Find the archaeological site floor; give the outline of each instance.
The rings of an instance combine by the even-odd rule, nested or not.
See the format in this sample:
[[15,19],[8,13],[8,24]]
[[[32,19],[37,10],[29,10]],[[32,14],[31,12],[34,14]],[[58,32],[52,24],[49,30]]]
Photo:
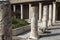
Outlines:
[[[52,26],[48,28],[48,31],[50,31],[42,34],[38,34],[40,35],[39,40],[60,40],[60,26]],[[28,32],[21,34],[15,37],[13,37],[13,39],[18,40],[27,40],[30,34],[30,31],[28,31]]]

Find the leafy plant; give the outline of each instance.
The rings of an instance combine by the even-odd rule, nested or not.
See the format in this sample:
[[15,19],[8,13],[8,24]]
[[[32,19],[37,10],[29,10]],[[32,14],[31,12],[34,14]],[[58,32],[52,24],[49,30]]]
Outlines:
[[13,29],[24,26],[30,24],[28,22],[23,19],[16,18],[12,18],[12,29]]

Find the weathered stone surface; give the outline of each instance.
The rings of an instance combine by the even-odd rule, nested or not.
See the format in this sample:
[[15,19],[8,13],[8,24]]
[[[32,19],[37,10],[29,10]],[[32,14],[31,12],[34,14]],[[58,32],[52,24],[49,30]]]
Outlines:
[[36,7],[32,7],[33,16],[31,20],[31,31],[30,38],[35,39],[39,38],[38,37],[38,24],[36,23],[38,23],[37,19],[38,21],[37,16],[37,8]]
[[42,7],[42,3],[39,3],[39,23],[43,22],[42,21],[42,10],[43,12]]
[[[39,34],[40,36],[39,40],[60,40],[60,26],[51,26],[47,29],[50,29],[47,31],[50,31],[50,33]],[[25,40],[29,39],[26,37],[29,37],[30,31],[28,32],[17,36],[21,36],[19,37],[22,38],[21,40],[25,38]],[[14,38],[17,39],[19,38]]]
[[54,0],[10,0],[11,3],[18,3],[29,2],[33,2],[44,1],[56,1]]
[[48,5],[44,5],[43,8],[43,14],[42,23],[42,27],[41,28],[43,32],[49,27],[47,25],[48,21]]
[[42,13],[43,9],[42,11],[42,3],[39,3],[39,22],[38,27],[39,25],[38,30],[41,34],[42,31],[40,29],[42,25],[42,15],[43,17]]
[[20,7],[21,5],[21,19],[23,19],[23,5],[21,3]]
[[10,3],[3,3],[1,4],[0,5],[0,15],[1,13],[0,20],[0,24],[1,22],[0,27],[1,31],[0,32],[0,36],[1,40],[4,40],[2,39],[7,40],[12,40],[12,36],[11,38],[12,34],[11,32],[12,32],[11,28],[12,30],[11,23],[11,12],[10,7]]
[[56,19],[55,21],[56,17],[55,14],[56,16],[56,2],[53,2],[53,18],[52,22],[54,26]]
[[49,15],[48,26],[51,26],[52,24],[52,15],[53,17],[52,12],[53,14],[52,4],[50,4],[49,7]]

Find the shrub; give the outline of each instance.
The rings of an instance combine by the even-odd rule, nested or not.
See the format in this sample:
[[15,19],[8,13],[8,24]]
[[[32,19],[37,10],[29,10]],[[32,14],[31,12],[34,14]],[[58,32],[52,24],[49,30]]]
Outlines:
[[16,18],[12,18],[12,29],[13,29],[24,26],[30,24],[28,22],[23,19]]

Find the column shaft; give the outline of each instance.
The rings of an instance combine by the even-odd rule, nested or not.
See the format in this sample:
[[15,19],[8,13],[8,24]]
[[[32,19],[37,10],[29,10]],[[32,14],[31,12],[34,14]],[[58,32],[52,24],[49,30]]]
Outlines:
[[42,3],[39,3],[39,20],[38,27],[39,25],[38,29],[39,33],[42,33],[41,29],[42,25],[42,10],[43,12],[42,7]]
[[48,26],[47,25],[48,19],[47,21],[48,17],[48,5],[44,5],[43,8],[43,16],[42,23],[43,33],[47,28]]
[[37,8],[36,7],[32,7],[32,11],[33,17],[31,19],[31,33],[30,38],[35,39],[39,38],[38,37],[38,29],[37,31],[38,27],[38,23],[37,12]]
[[42,20],[42,3],[39,3],[39,22],[43,21]]
[[29,20],[31,23],[32,14],[32,10],[31,5],[33,4],[29,4]]
[[21,3],[20,7],[21,5],[21,19],[23,19],[23,5]]
[[5,4],[3,3],[4,4],[0,4],[0,40],[12,40],[12,32],[11,21],[12,21],[11,18],[11,8],[9,3],[7,3],[9,5],[6,5],[6,2]]
[[16,5],[13,5],[13,12],[17,11],[16,10]]
[[50,4],[49,7],[49,15],[48,26],[51,26],[52,24],[52,15],[53,17],[52,12],[53,14],[52,4]]
[[55,24],[55,20],[56,10],[56,2],[53,2],[53,24]]

